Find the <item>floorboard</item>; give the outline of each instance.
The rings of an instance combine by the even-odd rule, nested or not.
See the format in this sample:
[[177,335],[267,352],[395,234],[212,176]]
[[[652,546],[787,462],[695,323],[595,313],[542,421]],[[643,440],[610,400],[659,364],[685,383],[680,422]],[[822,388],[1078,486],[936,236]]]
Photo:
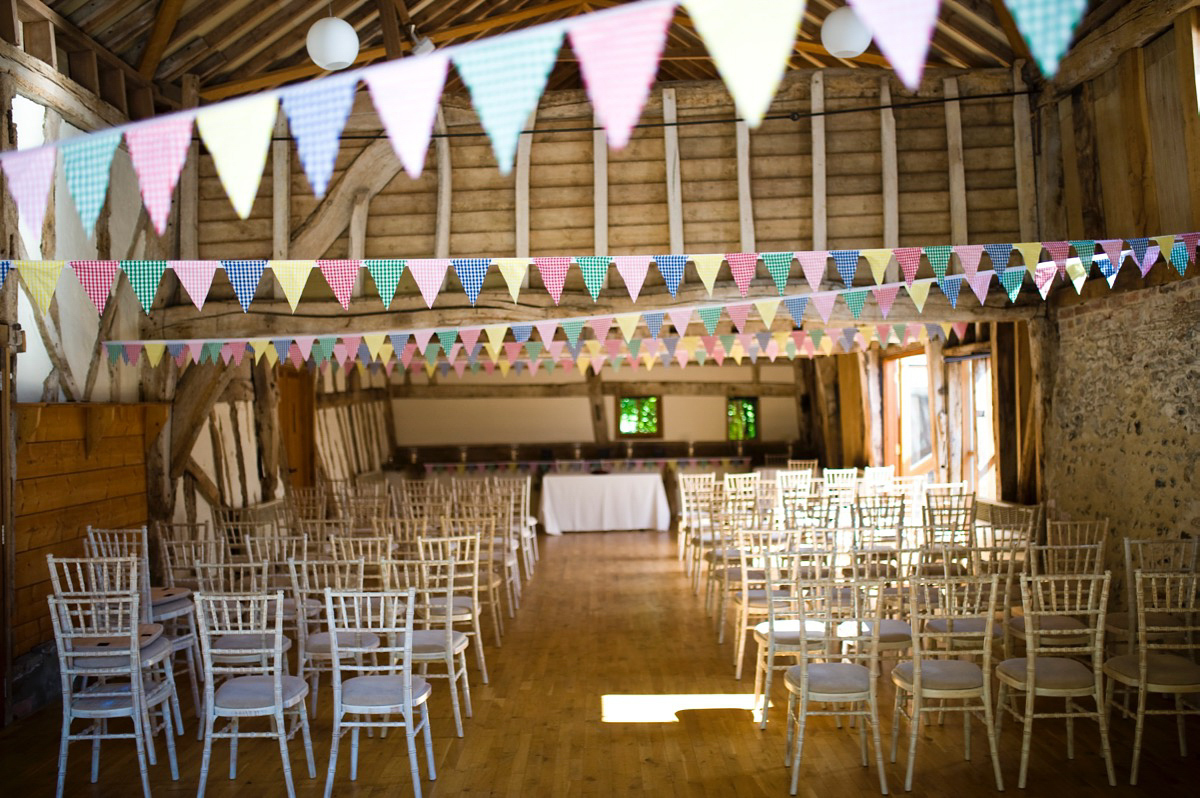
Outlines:
[[[779,683],[769,730],[760,732],[744,708],[753,689],[753,653],[748,651],[744,680],[733,680],[732,641],[718,647],[712,627],[675,558],[673,537],[659,533],[592,533],[542,539],[542,559],[516,619],[507,623],[503,648],[487,648],[491,685],[484,686],[471,669],[475,717],[465,721],[465,738],[456,739],[444,683],[436,683],[432,706],[438,779],[422,785],[430,796],[786,796],[789,771],[783,766],[785,692]],[[1133,724],[1114,719],[1113,741],[1119,788],[1107,787],[1094,724],[1077,723],[1076,760],[1067,761],[1062,722],[1038,724],[1027,796],[1113,795],[1195,795],[1200,776],[1200,754],[1180,758],[1171,718],[1149,720],[1139,788],[1127,786]],[[913,794],[946,797],[994,793],[985,737],[976,725],[970,761],[963,761],[961,723],[955,718],[923,731]],[[799,795],[816,797],[878,794],[877,774],[859,764],[857,732],[820,717],[809,722]],[[47,795],[54,787],[60,714],[54,706],[0,733],[0,770],[5,796]],[[343,745],[335,795],[375,797],[412,794],[402,734],[362,740],[358,782],[348,781],[349,745]],[[227,780],[227,745],[215,748],[207,795],[273,797],[283,793],[278,749],[271,741],[241,741],[237,780]],[[72,745],[67,796],[125,796],[137,793],[137,772],[132,745],[119,741],[104,745],[99,784],[88,783],[89,746]],[[193,720],[179,744],[181,780],[171,782],[160,737],[160,762],[150,773],[156,795],[195,795],[201,750]],[[291,744],[298,795],[321,795],[329,746],[330,690],[322,689],[323,703],[313,725],[319,779],[307,780],[299,741]],[[1002,767],[1009,792],[1015,792],[1020,746],[1018,724],[1006,721],[1001,742]],[[884,676],[881,699],[885,751],[890,737],[891,683]],[[885,765],[892,792],[903,792],[903,737],[900,763]],[[641,714],[646,722],[604,716],[604,707]],[[1188,724],[1195,745],[1200,745],[1195,717]],[[655,696],[682,696],[665,702]]]

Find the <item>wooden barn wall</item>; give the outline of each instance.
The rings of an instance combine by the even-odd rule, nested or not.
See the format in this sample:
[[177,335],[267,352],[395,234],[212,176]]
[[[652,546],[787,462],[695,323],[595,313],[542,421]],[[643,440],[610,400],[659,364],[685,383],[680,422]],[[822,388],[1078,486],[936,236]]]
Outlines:
[[317,381],[317,397],[315,443],[318,473],[324,481],[339,482],[360,480],[366,475],[375,475],[394,458],[395,442],[391,401],[386,390],[387,378],[381,371],[372,372],[356,369],[349,376],[342,370],[324,369]]

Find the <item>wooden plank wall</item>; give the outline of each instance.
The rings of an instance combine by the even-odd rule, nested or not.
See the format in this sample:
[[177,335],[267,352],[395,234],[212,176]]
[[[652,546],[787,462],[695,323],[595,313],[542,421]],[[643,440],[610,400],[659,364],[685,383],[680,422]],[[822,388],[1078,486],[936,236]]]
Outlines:
[[326,403],[318,407],[316,422],[316,443],[318,463],[326,479],[336,481],[349,480],[361,474],[379,471],[392,457],[390,422],[388,409],[389,399],[379,396],[367,401],[352,403],[342,401],[335,404]]
[[146,451],[165,424],[169,407],[156,404],[97,405],[73,404],[15,405],[18,428],[14,500],[15,594],[13,625],[14,657],[53,637],[44,599],[51,591],[45,556],[51,554],[58,556],[82,556],[87,525],[117,528],[144,525],[148,519],[146,471]]

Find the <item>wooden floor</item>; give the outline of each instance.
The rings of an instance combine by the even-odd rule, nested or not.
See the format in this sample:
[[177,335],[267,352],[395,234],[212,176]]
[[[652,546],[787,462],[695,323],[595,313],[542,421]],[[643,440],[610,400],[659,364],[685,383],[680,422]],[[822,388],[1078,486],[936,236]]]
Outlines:
[[[753,688],[752,652],[748,652],[746,679],[734,681],[731,642],[720,647],[674,556],[673,537],[656,533],[594,533],[542,539],[542,559],[518,617],[509,622],[503,648],[487,650],[492,683],[484,687],[472,670],[475,717],[466,722],[465,739],[456,739],[443,682],[432,701],[438,780],[422,782],[426,796],[554,796],[572,795],[787,796],[788,770],[783,766],[785,691],[778,689],[769,730],[761,733],[745,708]],[[1179,758],[1172,719],[1151,719],[1138,789],[1127,786],[1133,724],[1117,720],[1112,738],[1120,788],[1107,787],[1094,724],[1078,723],[1076,760],[1066,761],[1062,722],[1044,722],[1037,727],[1027,795],[1196,795],[1200,778],[1200,753]],[[963,761],[960,723],[927,729],[919,747],[914,795],[958,796],[993,793],[994,787],[984,739],[976,733],[972,761]],[[816,718],[809,725],[799,794],[809,796],[878,794],[877,773],[859,765],[856,733]],[[0,771],[6,796],[48,795],[53,790],[60,715],[54,706],[0,733]],[[348,781],[348,746],[343,746],[336,795],[373,796],[411,795],[403,735],[363,740],[358,783]],[[237,781],[227,780],[227,745],[215,749],[208,795],[271,796],[282,794],[278,749],[272,741],[243,740]],[[88,784],[89,746],[72,745],[66,795],[125,796],[138,793],[132,744],[113,741],[103,751],[99,785]],[[150,772],[156,795],[194,795],[201,757],[193,723],[179,743],[181,780],[173,783],[163,757]],[[307,780],[299,742],[292,742],[293,768],[300,796],[321,794],[329,746],[329,704],[325,703],[313,724],[319,778]],[[1015,791],[1021,738],[1015,724],[1007,722],[1001,742],[1002,769],[1009,791]],[[885,767],[892,792],[903,791],[902,763]],[[1200,724],[1188,723],[1195,748],[1200,748]],[[890,681],[884,677],[883,706],[891,708]],[[883,721],[885,747],[890,733],[890,717]]]

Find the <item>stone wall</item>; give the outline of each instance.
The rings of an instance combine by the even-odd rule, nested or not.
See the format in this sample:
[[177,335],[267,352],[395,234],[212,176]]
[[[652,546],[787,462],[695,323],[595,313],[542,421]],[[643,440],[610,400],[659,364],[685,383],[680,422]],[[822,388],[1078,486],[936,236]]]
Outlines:
[[1113,608],[1126,606],[1122,539],[1200,538],[1200,279],[1193,278],[1149,289],[1115,295],[1057,312],[1058,342],[1051,410],[1046,427],[1046,487],[1052,511],[1067,519],[1109,518],[1112,525],[1106,565],[1113,570]]

